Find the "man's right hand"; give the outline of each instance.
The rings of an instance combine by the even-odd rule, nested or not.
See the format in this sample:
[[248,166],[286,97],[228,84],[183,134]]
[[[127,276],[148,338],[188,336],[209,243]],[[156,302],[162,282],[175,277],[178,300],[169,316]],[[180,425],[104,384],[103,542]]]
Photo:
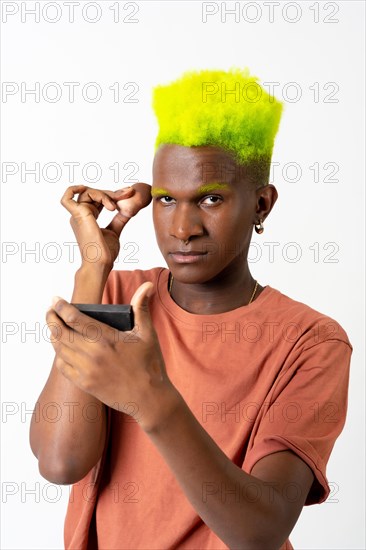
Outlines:
[[[140,182],[118,191],[112,191],[95,189],[82,185],[69,186],[61,199],[61,203],[71,214],[70,223],[78,243],[82,260],[82,265],[96,265],[101,268],[111,270],[120,250],[119,238],[122,230],[131,217],[135,216],[139,210],[147,206],[151,200],[151,185]],[[111,211],[119,210],[106,228],[100,228],[96,220],[104,207]],[[72,198],[77,194],[79,195],[77,201]]]

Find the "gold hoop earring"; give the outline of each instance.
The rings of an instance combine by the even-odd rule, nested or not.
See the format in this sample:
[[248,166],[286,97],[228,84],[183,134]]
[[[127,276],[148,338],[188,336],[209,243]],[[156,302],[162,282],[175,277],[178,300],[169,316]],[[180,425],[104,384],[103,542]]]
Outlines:
[[264,220],[260,219],[259,222],[259,227],[258,224],[254,224],[254,227],[257,234],[262,234],[264,230],[264,228],[262,222]]

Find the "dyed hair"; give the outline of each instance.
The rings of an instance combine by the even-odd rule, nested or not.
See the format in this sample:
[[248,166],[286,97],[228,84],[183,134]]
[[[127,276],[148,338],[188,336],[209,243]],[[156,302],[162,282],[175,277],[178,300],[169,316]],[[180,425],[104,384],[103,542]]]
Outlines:
[[258,78],[250,75],[248,69],[233,68],[228,71],[215,70],[187,71],[181,77],[167,85],[159,85],[154,88],[152,105],[158,122],[159,128],[155,143],[155,152],[160,144],[173,144],[191,147],[198,146],[214,146],[219,147],[231,155],[236,164],[247,169],[245,175],[257,185],[263,185],[268,182],[271,159],[275,136],[278,129],[283,107],[282,103],[266,92],[258,83]]

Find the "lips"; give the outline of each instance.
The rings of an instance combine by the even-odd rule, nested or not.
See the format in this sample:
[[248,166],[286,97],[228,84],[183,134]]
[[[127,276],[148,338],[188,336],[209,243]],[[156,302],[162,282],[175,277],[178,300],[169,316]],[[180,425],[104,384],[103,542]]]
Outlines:
[[206,254],[208,252],[202,251],[197,251],[191,250],[187,251],[183,251],[177,250],[179,251],[170,252],[170,254],[175,255],[193,255],[193,256]]
[[169,254],[173,260],[173,261],[177,263],[184,264],[198,262],[204,258],[207,254],[207,252],[202,251],[198,251],[191,250],[187,251],[178,251],[170,252]]

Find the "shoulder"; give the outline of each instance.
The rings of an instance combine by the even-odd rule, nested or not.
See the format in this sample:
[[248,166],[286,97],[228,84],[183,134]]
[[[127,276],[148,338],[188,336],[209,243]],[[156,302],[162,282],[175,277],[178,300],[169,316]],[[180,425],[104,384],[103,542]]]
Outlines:
[[138,286],[143,283],[147,281],[151,281],[154,283],[156,283],[159,277],[160,273],[167,270],[167,268],[161,267],[155,267],[147,270],[135,269],[137,270],[112,270],[109,277],[115,285],[122,284],[126,285],[129,284],[135,284]]
[[[352,349],[347,333],[340,323],[328,315],[321,312],[307,305],[284,294],[278,290],[272,287],[268,287],[269,291],[268,296],[268,305],[276,318],[286,323],[289,331],[295,333],[301,333],[303,344],[307,339],[307,345],[304,347],[310,347],[315,344],[330,340],[336,340],[344,342]],[[308,338],[311,334],[311,339]]]
[[156,289],[160,275],[168,268],[160,267],[155,267],[147,270],[142,270],[138,269],[134,270],[112,270],[108,277],[103,296],[103,303],[129,303],[136,289],[145,282],[151,281]]

